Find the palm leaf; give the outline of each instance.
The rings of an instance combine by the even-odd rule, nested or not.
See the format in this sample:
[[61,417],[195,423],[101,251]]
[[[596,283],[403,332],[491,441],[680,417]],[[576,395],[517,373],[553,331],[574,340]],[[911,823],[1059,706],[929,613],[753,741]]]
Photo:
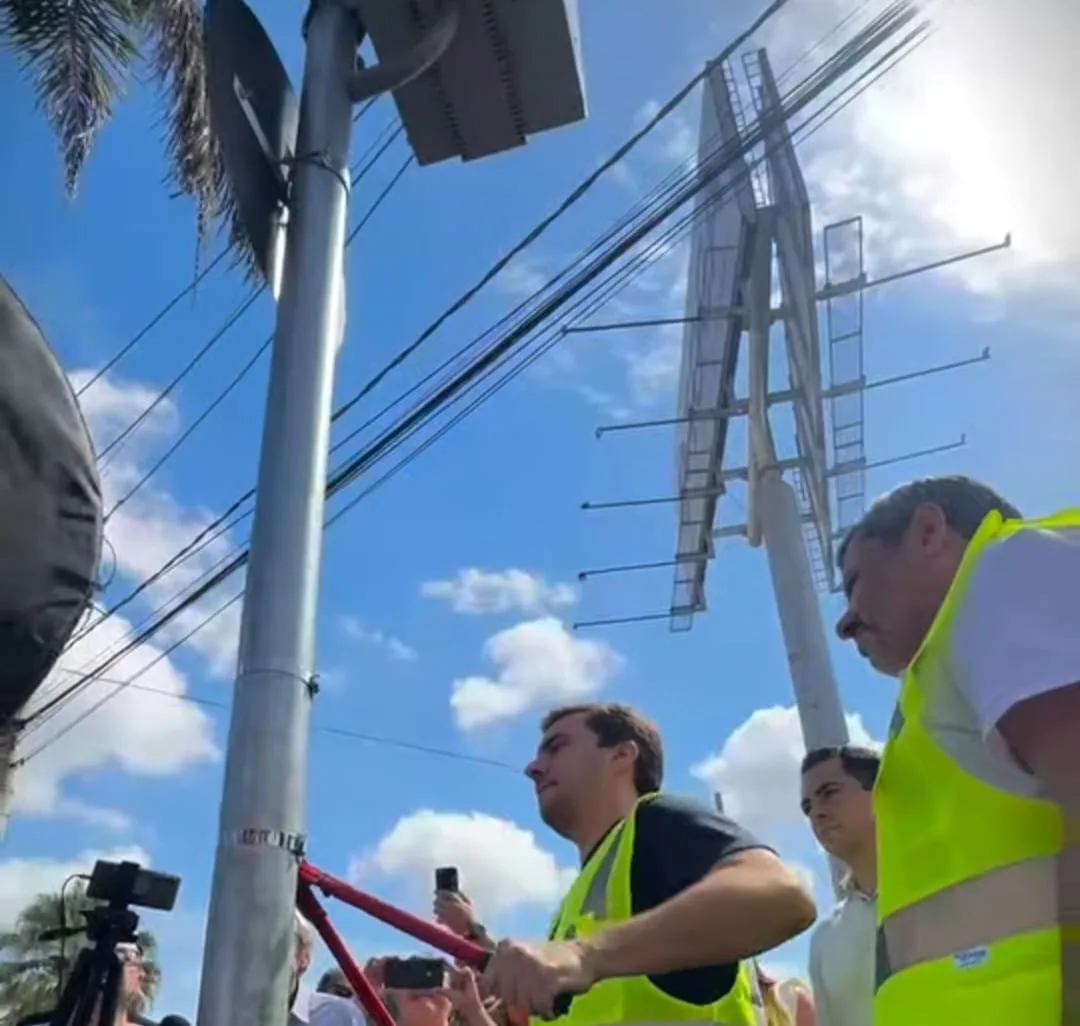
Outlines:
[[74,196],[83,167],[98,133],[111,116],[116,102],[122,95],[137,57],[142,56],[163,94],[164,110],[162,121],[169,179],[177,194],[189,196],[195,203],[199,250],[210,240],[215,224],[222,229],[228,249],[249,280],[260,274],[240,222],[217,142],[211,130],[203,36],[204,22],[200,0],[0,0],[0,42],[13,50],[33,84],[36,96],[61,146],[66,193]]
[[170,181],[179,191],[195,200],[198,238],[201,247],[209,241],[214,223],[223,228],[227,247],[249,280],[261,275],[239,216],[217,139],[212,130],[205,45],[205,18],[201,0],[134,0],[146,37],[146,59],[164,95],[166,110],[163,120]]
[[171,184],[195,201],[200,241],[206,238],[212,220],[223,203],[224,175],[219,151],[211,131],[203,37],[203,15],[199,0],[151,0],[140,4],[147,44],[144,55],[163,94],[166,107],[163,123]]
[[115,101],[122,93],[137,50],[131,24],[132,11],[128,0],[0,0],[0,34],[13,48],[33,82],[38,101],[59,141],[65,170],[65,189],[73,196],[79,176],[98,130],[111,115]]

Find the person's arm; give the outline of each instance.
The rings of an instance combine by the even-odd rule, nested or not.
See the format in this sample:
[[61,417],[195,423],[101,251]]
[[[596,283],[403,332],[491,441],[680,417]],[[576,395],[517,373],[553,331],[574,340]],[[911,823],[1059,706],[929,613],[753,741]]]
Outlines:
[[996,730],[1020,767],[1036,779],[1044,796],[1060,804],[1074,824],[1080,805],[1080,676],[1080,539],[1048,531],[1023,530],[986,551],[977,567],[957,614],[954,632],[954,653],[963,686],[986,734]]
[[814,902],[796,875],[769,850],[755,849],[736,853],[699,880],[663,904],[579,941],[592,974],[597,980],[624,976],[655,975],[703,966],[734,963],[777,946],[804,931],[813,923],[816,913]]
[[481,996],[474,971],[467,968],[453,970],[450,975],[448,987],[445,991],[458,1020],[465,1026],[507,1026],[509,1019],[501,1002],[492,1000],[486,1002]]
[[476,918],[475,913],[467,896],[459,892],[436,891],[433,909],[436,920],[448,929],[488,950],[494,950],[496,943],[483,925]]

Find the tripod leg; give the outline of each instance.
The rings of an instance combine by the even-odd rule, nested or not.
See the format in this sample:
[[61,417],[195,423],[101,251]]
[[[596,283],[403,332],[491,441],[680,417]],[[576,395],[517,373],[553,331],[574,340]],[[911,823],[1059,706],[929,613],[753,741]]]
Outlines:
[[78,954],[73,968],[68,978],[58,1004],[50,1019],[50,1026],[79,1026],[83,1020],[80,1015],[82,1002],[89,981],[92,957],[89,949],[84,949]]
[[101,989],[101,1005],[100,1022],[101,1026],[114,1026],[117,1016],[117,1010],[121,992],[123,969],[119,958],[113,950],[111,954],[111,959],[105,971]]

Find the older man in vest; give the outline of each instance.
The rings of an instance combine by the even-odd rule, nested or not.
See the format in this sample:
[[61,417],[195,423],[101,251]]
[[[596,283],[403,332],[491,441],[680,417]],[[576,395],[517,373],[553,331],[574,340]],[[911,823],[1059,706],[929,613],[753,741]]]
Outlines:
[[901,679],[899,698],[874,795],[878,843],[878,925],[874,1026],[1070,1026],[1079,1022],[1077,940],[1080,893],[1077,828],[1080,780],[1080,509],[1030,522],[990,488],[962,476],[921,480],[901,487],[875,504],[842,544],[839,554],[848,606],[837,626],[876,670]]
[[[648,1023],[760,1026],[764,1016],[752,956],[777,946],[811,926],[815,913],[813,901],[795,874],[742,827],[700,804],[661,793],[663,754],[659,730],[639,713],[623,704],[594,704],[559,708],[544,718],[538,754],[526,771],[535,786],[541,819],[577,848],[583,868],[561,904],[547,943],[500,942],[484,974],[487,987],[510,1006],[558,1016],[559,1026]],[[579,995],[568,1010],[557,1008],[556,997],[569,992]]]

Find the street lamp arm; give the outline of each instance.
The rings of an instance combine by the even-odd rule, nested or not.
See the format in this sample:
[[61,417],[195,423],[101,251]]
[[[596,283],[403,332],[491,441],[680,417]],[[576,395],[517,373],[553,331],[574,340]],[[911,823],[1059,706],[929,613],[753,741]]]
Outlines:
[[455,37],[460,17],[461,0],[451,0],[437,20],[410,49],[400,54],[394,55],[371,67],[361,67],[353,75],[350,82],[350,95],[353,102],[358,102],[402,87],[428,71],[445,53]]

